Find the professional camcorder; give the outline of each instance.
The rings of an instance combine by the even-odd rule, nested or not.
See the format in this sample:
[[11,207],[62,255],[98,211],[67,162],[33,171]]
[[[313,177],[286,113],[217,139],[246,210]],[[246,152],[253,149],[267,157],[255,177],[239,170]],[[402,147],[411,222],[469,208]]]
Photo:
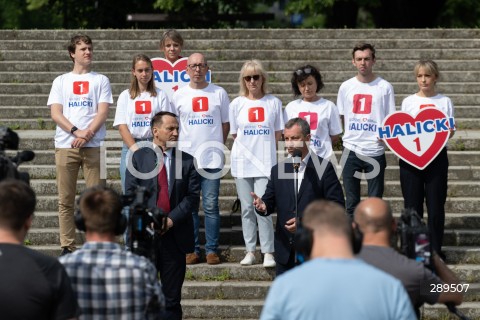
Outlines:
[[398,233],[400,240],[400,249],[401,253],[407,256],[407,257],[423,263],[425,266],[433,271],[432,250],[430,243],[430,240],[428,228],[414,209],[403,209],[398,226]]
[[34,152],[29,150],[17,152],[16,156],[12,157],[8,157],[5,152],[6,149],[14,150],[18,150],[19,138],[17,134],[9,128],[0,126],[0,181],[9,178],[18,179],[23,181],[29,184],[30,178],[29,174],[25,172],[19,172],[17,169],[22,162],[31,161],[35,156]]
[[145,187],[137,187],[134,193],[122,196],[123,206],[129,206],[129,215],[127,245],[133,253],[149,258],[153,262],[155,263],[156,246],[160,240],[158,234],[167,230],[167,215],[158,208],[151,209],[146,207],[146,204],[149,197],[149,193]]

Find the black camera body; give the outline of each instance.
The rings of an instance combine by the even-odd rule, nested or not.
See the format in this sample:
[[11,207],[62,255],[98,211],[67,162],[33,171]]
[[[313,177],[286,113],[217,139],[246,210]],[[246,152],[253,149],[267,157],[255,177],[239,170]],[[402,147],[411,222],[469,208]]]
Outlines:
[[17,168],[22,162],[31,161],[35,156],[34,152],[29,150],[17,152],[17,155],[13,157],[8,157],[5,152],[6,149],[14,150],[18,150],[19,138],[17,134],[9,128],[0,126],[0,181],[7,179],[18,179],[23,181],[29,184],[30,180],[29,174],[25,172],[19,172]]
[[400,239],[400,252],[409,258],[423,263],[428,269],[434,270],[432,258],[432,250],[428,228],[414,209],[403,209],[398,225],[398,235]]
[[124,207],[128,206],[129,214],[129,218],[127,231],[128,235],[127,245],[133,253],[149,258],[154,264],[157,244],[160,239],[158,234],[167,230],[167,215],[158,208],[149,209],[146,204],[149,197],[149,193],[145,187],[138,186],[133,194],[124,195],[122,199]]

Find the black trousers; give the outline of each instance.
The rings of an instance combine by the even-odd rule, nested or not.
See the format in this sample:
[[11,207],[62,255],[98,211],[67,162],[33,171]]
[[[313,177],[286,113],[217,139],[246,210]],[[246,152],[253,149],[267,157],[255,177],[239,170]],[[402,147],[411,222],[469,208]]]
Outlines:
[[278,262],[276,262],[276,277],[295,267],[296,266],[295,259],[295,250],[293,249],[291,249],[290,253],[289,258],[286,264],[281,264]]
[[412,208],[416,210],[420,217],[423,217],[424,210],[423,206],[424,198],[426,201],[426,206],[428,214],[428,226],[431,237],[431,241],[432,247],[436,252],[440,253],[443,241],[445,218],[445,204],[447,195],[448,171],[449,162],[446,147],[439,154],[424,170],[420,170],[408,164],[402,160],[399,161],[401,187],[404,199],[404,208]]
[[166,311],[163,319],[174,320],[178,320],[182,319],[181,295],[181,291],[185,277],[186,267],[185,253],[181,251],[176,242],[172,232],[168,232],[160,238],[159,244],[157,241],[157,257],[156,266],[159,272],[162,285],[162,289],[165,297]]

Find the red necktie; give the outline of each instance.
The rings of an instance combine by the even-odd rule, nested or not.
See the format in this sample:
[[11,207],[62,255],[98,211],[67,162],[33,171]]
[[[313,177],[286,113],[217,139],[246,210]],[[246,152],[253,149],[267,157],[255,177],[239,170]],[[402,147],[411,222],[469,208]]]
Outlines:
[[[164,164],[158,176],[158,185],[159,191],[157,199],[157,207],[161,209],[166,213],[170,213],[170,206],[168,188],[168,182],[166,169],[165,160],[164,160]],[[164,159],[165,159],[166,155],[164,153]]]

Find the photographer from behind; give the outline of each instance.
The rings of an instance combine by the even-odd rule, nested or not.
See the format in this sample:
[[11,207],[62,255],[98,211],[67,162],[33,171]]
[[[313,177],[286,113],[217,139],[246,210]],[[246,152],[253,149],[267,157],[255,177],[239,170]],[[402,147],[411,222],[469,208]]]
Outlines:
[[435,288],[439,284],[458,284],[459,280],[453,272],[447,266],[435,251],[433,254],[433,265],[438,275],[438,277],[425,267],[423,263],[410,259],[391,248],[391,239],[396,230],[396,223],[393,217],[390,205],[382,199],[373,197],[366,199],[359,203],[354,212],[355,220],[364,235],[362,249],[358,257],[370,264],[390,274],[400,280],[406,289],[417,314],[419,317],[419,309],[425,302],[429,304],[441,303],[458,305],[462,303],[463,295],[461,292],[453,292],[454,290],[439,292],[432,292],[432,287]]
[[151,128],[153,136],[153,142],[152,147],[144,147],[136,150],[131,161],[127,167],[125,187],[127,194],[132,193],[140,186],[151,192],[150,196],[146,201],[146,207],[151,208],[160,208],[167,217],[167,229],[161,233],[157,247],[156,264],[161,280],[166,302],[166,319],[182,319],[181,291],[185,277],[186,267],[185,254],[194,251],[194,239],[192,211],[198,210],[200,198],[200,177],[195,168],[193,156],[170,147],[178,141],[179,124],[176,115],[170,112],[162,111],[154,116],[151,121]]
[[0,302],[1,318],[10,320],[23,319],[52,319],[57,320],[76,319],[80,312],[69,278],[63,267],[56,258],[50,257],[23,246],[24,241],[28,231],[31,227],[36,204],[36,197],[34,191],[25,183],[19,180],[8,179],[0,182]]
[[289,320],[293,319],[310,320],[324,319],[347,320],[355,319],[376,320],[411,320],[416,318],[407,294],[400,281],[355,257],[354,252],[360,245],[359,235],[354,230],[349,217],[345,213],[344,207],[337,203],[323,200],[315,200],[308,205],[303,213],[302,227],[297,227],[296,244],[297,252],[305,253],[309,260],[276,278],[269,290],[260,318],[262,320]]
[[164,306],[164,298],[155,267],[148,259],[123,250],[121,246],[115,242],[116,236],[122,234],[125,230],[127,221],[121,212],[122,206],[120,196],[113,190],[99,186],[86,190],[79,199],[79,210],[75,214],[75,223],[78,229],[85,232],[86,243],[82,247],[71,254],[60,257],[60,261],[65,267],[70,278],[82,312],[82,316],[87,318],[132,319],[161,319]]

